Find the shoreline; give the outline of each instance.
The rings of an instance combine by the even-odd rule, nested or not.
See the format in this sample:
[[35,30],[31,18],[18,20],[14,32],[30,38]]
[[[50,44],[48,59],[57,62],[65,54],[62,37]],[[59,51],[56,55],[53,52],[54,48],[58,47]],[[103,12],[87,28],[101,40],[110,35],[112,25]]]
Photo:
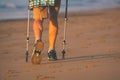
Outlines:
[[[77,16],[82,16],[89,15],[93,15],[97,13],[105,12],[109,11],[113,10],[112,11],[116,10],[120,10],[120,7],[116,7],[118,8],[109,8],[96,10],[89,10],[81,11],[77,11],[71,12],[73,11],[69,12],[68,10],[68,17],[71,17],[74,16],[72,17]],[[14,21],[18,20],[19,21],[23,20],[27,20],[27,18],[19,18],[17,19],[8,19],[0,20],[0,22],[5,21]],[[60,13],[58,15],[59,18],[63,17],[64,19],[64,12]],[[31,20],[33,19],[31,18],[30,18]],[[26,14],[26,16],[27,16],[27,15]]]

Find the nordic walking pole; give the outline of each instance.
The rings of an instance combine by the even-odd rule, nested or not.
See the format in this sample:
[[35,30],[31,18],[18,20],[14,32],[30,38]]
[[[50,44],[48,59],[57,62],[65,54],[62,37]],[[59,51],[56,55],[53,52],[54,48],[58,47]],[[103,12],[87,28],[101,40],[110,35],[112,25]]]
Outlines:
[[63,45],[62,56],[63,60],[65,57],[65,53],[66,53],[65,49],[66,41],[66,32],[67,22],[68,18],[67,17],[68,5],[68,0],[66,0],[65,13],[65,17],[64,15],[65,20],[64,25],[64,34]]
[[29,49],[29,36],[30,24],[30,9],[28,7],[28,14],[27,27],[27,33],[26,46],[26,62],[28,62]]

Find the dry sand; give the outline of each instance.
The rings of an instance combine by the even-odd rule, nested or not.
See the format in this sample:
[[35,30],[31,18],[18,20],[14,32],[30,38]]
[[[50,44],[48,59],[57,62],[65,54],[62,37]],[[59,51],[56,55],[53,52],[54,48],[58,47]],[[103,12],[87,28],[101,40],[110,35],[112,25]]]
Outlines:
[[39,65],[35,65],[31,64],[30,59],[34,41],[34,38],[32,28],[32,19],[31,21],[29,51],[29,62],[27,63],[25,62],[26,36],[26,29],[27,21],[26,19],[22,20],[12,20],[0,21],[0,80],[120,80],[120,8],[116,8],[118,9],[112,9],[99,11],[83,12],[79,12],[68,14],[69,19],[68,21],[67,30],[67,34],[66,57],[63,61],[61,58],[62,44],[63,36],[64,16],[59,16],[59,30],[56,44],[56,48],[58,55],[59,60],[57,61],[49,61],[47,60],[48,38],[48,21],[45,21],[44,25],[43,40],[45,42],[45,46],[42,54],[43,58],[41,64]]

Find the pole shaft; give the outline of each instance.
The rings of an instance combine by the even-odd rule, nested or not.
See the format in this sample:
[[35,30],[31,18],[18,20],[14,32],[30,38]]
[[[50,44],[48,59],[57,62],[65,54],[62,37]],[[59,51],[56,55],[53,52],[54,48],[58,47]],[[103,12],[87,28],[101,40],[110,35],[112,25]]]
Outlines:
[[27,51],[28,49],[28,48],[29,44],[28,46],[29,41],[29,37],[30,25],[30,10],[28,8],[28,17],[27,30]]
[[64,37],[63,42],[63,46],[62,57],[64,60],[64,56],[66,52],[65,51],[66,39],[66,34],[67,22],[68,18],[67,20],[67,16],[68,4],[68,0],[66,0],[65,13],[65,17],[64,15],[65,20],[64,25],[64,35],[63,35]]
[[65,11],[65,17],[67,20],[67,16],[68,6],[68,0],[66,0],[66,4]]
[[26,46],[26,62],[28,62],[28,57],[29,53],[28,55],[29,51],[29,37],[30,25],[30,10],[28,8],[28,18],[27,22],[28,20],[27,25],[27,33]]

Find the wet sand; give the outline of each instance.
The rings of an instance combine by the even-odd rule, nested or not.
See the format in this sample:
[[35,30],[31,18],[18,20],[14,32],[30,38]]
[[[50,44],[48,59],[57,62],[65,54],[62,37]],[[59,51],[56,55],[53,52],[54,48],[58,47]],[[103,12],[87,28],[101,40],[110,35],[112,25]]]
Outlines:
[[48,38],[48,23],[47,19],[44,23],[43,42],[44,40],[45,45],[42,56],[44,56],[40,65],[35,65],[31,64],[30,58],[31,56],[34,40],[34,38],[32,28],[32,23],[33,21],[31,20],[30,32],[29,53],[29,59],[28,63],[25,62],[26,42],[26,29],[27,21],[26,19],[18,20],[12,20],[0,21],[0,46],[1,44],[0,51],[0,80],[120,80],[120,8],[116,8],[118,9],[113,9],[97,11],[93,11],[70,13],[68,14],[68,18],[66,36],[66,42],[67,40],[65,59],[62,59],[62,53],[61,55],[62,47],[63,36],[64,22],[64,18],[61,14],[59,17],[59,30],[56,44],[56,48],[58,57],[59,60],[55,61],[49,61],[47,60]]

